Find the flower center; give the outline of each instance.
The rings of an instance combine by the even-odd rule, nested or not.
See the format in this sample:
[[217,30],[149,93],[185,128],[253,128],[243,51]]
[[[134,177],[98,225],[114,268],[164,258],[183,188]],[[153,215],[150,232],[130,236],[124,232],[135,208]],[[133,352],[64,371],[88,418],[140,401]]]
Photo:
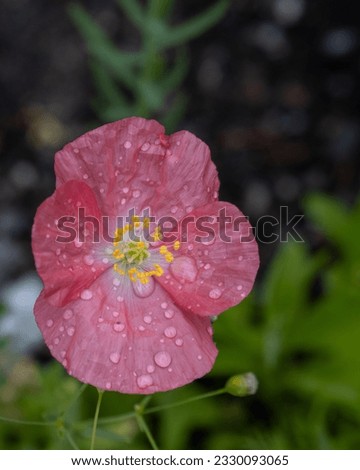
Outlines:
[[[115,261],[113,268],[118,274],[126,276],[133,282],[139,281],[143,284],[147,284],[152,276],[159,277],[164,273],[164,267],[173,261],[174,257],[166,245],[162,245],[154,247],[150,250],[150,244],[145,237],[144,230],[149,228],[149,219],[145,218],[141,221],[139,216],[133,216],[132,220],[132,224],[127,224],[125,227],[116,229],[113,243],[114,248],[112,254]],[[161,233],[158,225],[151,235],[151,242],[159,242],[161,239]],[[173,249],[178,251],[180,244],[178,241],[173,244]],[[147,235],[149,235],[149,230],[147,230]]]

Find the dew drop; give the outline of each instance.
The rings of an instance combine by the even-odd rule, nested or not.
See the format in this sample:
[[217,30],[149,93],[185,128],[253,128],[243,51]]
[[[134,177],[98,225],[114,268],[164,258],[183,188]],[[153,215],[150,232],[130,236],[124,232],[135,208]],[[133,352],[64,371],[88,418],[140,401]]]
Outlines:
[[119,354],[114,352],[110,354],[109,358],[112,363],[116,364],[118,363],[120,359],[120,355]]
[[150,324],[152,321],[152,320],[151,316],[147,315],[148,316],[144,316],[143,320],[146,324]]
[[66,321],[67,320],[71,319],[73,316],[73,311],[69,309],[68,309],[64,312],[63,317]]
[[212,266],[208,263],[204,265],[204,270],[209,270],[211,267]]
[[202,360],[202,356],[200,355],[198,355],[197,358],[198,360]]
[[60,339],[59,338],[55,338],[54,343],[56,345],[58,345],[60,341]]
[[162,309],[166,309],[168,305],[166,302],[162,302],[164,303],[161,303],[161,307]]
[[192,212],[194,208],[192,207],[194,206],[187,206],[185,209],[186,213],[188,213]]
[[86,289],[82,291],[80,296],[82,300],[88,300],[92,299],[93,295],[91,291],[87,289]]
[[127,194],[129,192],[129,188],[128,187],[124,187],[123,189],[123,193]]
[[148,365],[147,368],[147,372],[149,373],[153,373],[155,371],[155,367],[152,365]]
[[154,360],[156,364],[160,367],[165,368],[169,366],[172,360],[172,359],[169,353],[165,351],[161,351],[157,353],[156,353],[154,357]]
[[107,382],[105,386],[105,387],[107,390],[111,389],[111,382]]
[[121,332],[125,329],[125,325],[124,324],[120,322],[116,322],[113,326],[113,330],[117,332]]
[[120,315],[118,311],[113,311],[112,315],[113,315],[114,318],[116,318]]
[[136,381],[137,381],[137,384],[140,389],[144,389],[152,385],[153,385],[153,379],[150,375],[146,374],[138,377]]
[[52,327],[54,323],[53,320],[50,319],[46,321],[46,326],[50,328],[51,327]]
[[142,325],[141,324],[138,328],[140,332],[141,330],[141,332],[145,331],[145,327]]
[[170,269],[175,278],[180,282],[195,282],[198,272],[195,261],[191,257],[185,256],[180,256],[175,258],[173,262],[170,266]]
[[125,141],[124,144],[124,148],[126,149],[130,149],[132,145],[133,144],[129,141]]
[[165,311],[164,314],[167,319],[169,319],[173,318],[174,314],[174,311],[171,309],[169,309]]
[[126,199],[124,198],[122,198],[121,201],[121,205],[124,205],[126,203]]
[[66,351],[64,350],[62,350],[60,354],[62,358],[64,358],[66,354]]
[[242,261],[243,260],[243,256],[239,256],[238,259],[238,261]]
[[208,334],[211,336],[213,335],[213,330],[211,326],[208,326],[207,329]]
[[116,298],[118,302],[123,302],[124,300],[124,298],[123,297],[119,295],[120,296],[116,296],[118,297]]
[[172,213],[174,214],[178,211],[178,207],[176,206],[174,206],[170,208],[171,212]]
[[175,342],[176,345],[180,347],[183,345],[183,340],[180,338],[178,338]]
[[175,327],[167,327],[164,331],[164,335],[168,338],[173,338],[175,337],[177,332]]
[[240,291],[244,288],[243,287],[242,285],[238,285],[237,288],[238,291]]
[[88,179],[89,177],[89,175],[85,173],[83,176],[83,179]]
[[133,197],[135,198],[139,198],[141,194],[140,190],[134,190],[132,193]]
[[60,256],[61,252],[62,251],[58,248],[58,250],[57,248],[55,252],[57,256]]
[[89,266],[90,266],[94,264],[94,258],[90,255],[85,255],[83,259],[85,264]]
[[155,288],[155,283],[151,276],[149,279],[148,277],[148,281],[145,285],[140,282],[135,282],[131,283],[134,292],[138,297],[145,298],[150,296],[153,292]]
[[211,299],[217,299],[221,297],[222,293],[220,289],[216,288],[212,289],[209,293],[210,294],[208,294]]
[[105,257],[102,259],[102,261],[104,264],[108,264],[109,263],[109,259]]
[[83,242],[79,241],[81,240],[75,239],[74,242],[74,244],[76,248],[80,248],[83,244]]
[[73,327],[69,327],[67,330],[68,337],[69,336],[73,336],[75,332],[75,328]]
[[117,287],[121,284],[121,280],[117,277],[115,277],[112,282],[113,285]]

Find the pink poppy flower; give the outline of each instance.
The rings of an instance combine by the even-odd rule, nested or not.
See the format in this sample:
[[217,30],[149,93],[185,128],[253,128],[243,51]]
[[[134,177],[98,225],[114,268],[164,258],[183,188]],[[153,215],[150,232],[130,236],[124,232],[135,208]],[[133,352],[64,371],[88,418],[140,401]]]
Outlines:
[[127,393],[147,394],[176,388],[203,376],[212,368],[217,352],[212,337],[211,317],[240,302],[251,291],[259,263],[257,244],[252,235],[249,223],[235,206],[218,200],[218,177],[207,146],[190,132],[182,131],[166,137],[163,127],[155,121],[138,118],[129,118],[100,127],[87,133],[64,147],[55,157],[56,189],[53,195],[43,202],[36,213],[32,235],[33,250],[37,269],[45,286],[35,305],[36,321],[53,356],[75,377],[100,388]]

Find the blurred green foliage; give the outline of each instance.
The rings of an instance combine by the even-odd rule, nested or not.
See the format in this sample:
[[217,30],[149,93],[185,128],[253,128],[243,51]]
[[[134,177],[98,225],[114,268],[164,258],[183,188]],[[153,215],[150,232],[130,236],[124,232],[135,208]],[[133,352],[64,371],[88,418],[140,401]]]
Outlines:
[[111,121],[130,116],[154,117],[160,120],[171,133],[186,109],[186,98],[179,88],[186,75],[188,68],[188,62],[186,46],[191,40],[201,35],[219,21],[225,13],[229,4],[229,0],[220,0],[205,11],[181,24],[175,26],[171,24],[171,15],[175,0],[149,0],[144,6],[137,0],[116,0],[120,10],[137,30],[140,40],[139,50],[127,51],[119,49],[105,32],[79,4],[74,3],[69,6],[69,14],[86,42],[90,57],[90,66],[94,79],[97,95],[93,105],[101,121]]
[[[359,308],[360,304],[360,257],[358,241],[360,237],[360,203],[350,210],[337,201],[325,195],[311,195],[305,201],[306,215],[316,231],[320,246],[312,252],[304,243],[288,243],[281,246],[262,283],[249,298],[220,317],[215,323],[215,339],[220,352],[214,368],[207,377],[186,387],[154,396],[147,408],[160,407],[165,409],[144,416],[160,447],[166,449],[203,448],[244,449],[358,449],[360,444],[360,360],[358,349],[360,338]],[[0,385],[0,416],[27,421],[53,422],[50,427],[0,422],[0,448],[88,448],[97,396],[96,390],[89,386],[76,400],[81,384],[67,375],[55,361],[41,367],[30,360],[21,359],[13,366],[5,370],[6,382]],[[134,407],[143,397],[123,395],[111,392],[104,394],[96,443],[97,448],[138,449],[150,447],[144,433],[140,432],[135,418]],[[259,379],[259,392],[251,397],[239,398],[224,394],[174,407],[176,403],[222,387],[230,376],[251,370]],[[0,352],[0,363],[4,368],[6,351]]]

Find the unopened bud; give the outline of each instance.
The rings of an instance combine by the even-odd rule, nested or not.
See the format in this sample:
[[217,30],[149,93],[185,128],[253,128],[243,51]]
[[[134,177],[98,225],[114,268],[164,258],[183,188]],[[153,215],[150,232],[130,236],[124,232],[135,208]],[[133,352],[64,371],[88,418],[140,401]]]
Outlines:
[[250,373],[241,374],[233,376],[226,381],[225,389],[228,393],[234,396],[242,397],[255,394],[257,390],[258,386],[258,381],[256,377],[253,373],[249,372]]

